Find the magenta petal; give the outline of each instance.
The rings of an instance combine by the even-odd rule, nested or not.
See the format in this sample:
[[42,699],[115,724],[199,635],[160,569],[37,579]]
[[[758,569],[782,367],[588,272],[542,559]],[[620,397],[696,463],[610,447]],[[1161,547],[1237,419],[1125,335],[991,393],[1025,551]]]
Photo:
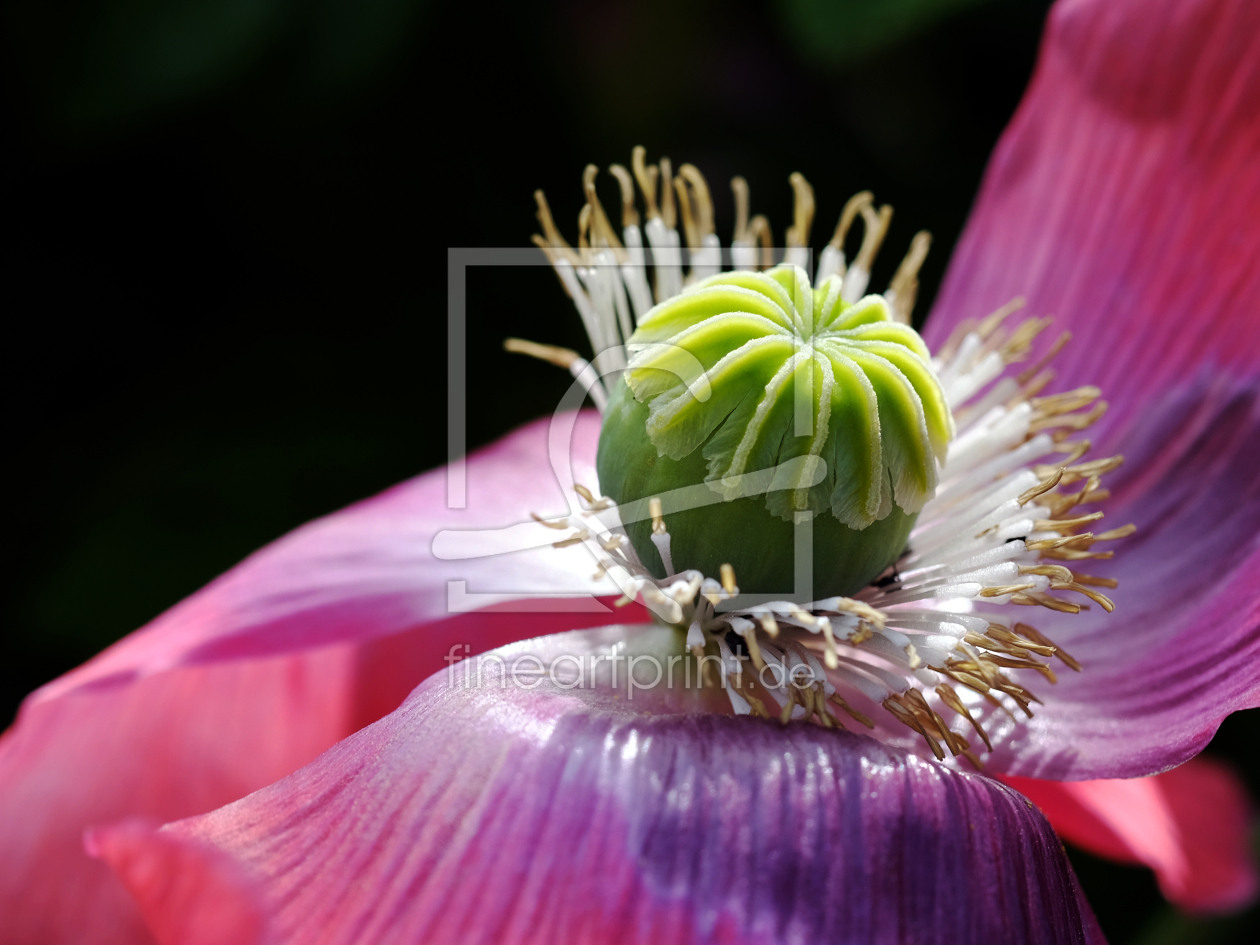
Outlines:
[[1249,0],[1167,0],[1154,10],[1149,0],[1062,0],[1051,12],[1039,62],[1029,91],[991,159],[974,211],[952,261],[925,334],[938,346],[961,319],[985,315],[1015,296],[1025,296],[1035,314],[1051,314],[1076,337],[1055,363],[1061,388],[1096,383],[1113,406],[1096,430],[1122,430],[1152,398],[1207,369],[1236,378],[1254,378],[1260,365],[1260,85],[1260,6]]
[[157,945],[266,945],[266,922],[261,903],[256,900],[254,888],[241,874],[229,857],[196,843],[165,833],[157,833],[143,821],[127,821],[115,826],[88,831],[83,842],[88,854],[108,861],[130,890],[142,899]]
[[1057,686],[1029,673],[1024,680],[1046,702],[1030,721],[1001,727],[988,767],[993,771],[1060,780],[1083,780],[1143,776],[1186,762],[1205,746],[1226,714],[1260,704],[1260,475],[1260,391],[1203,381],[1156,401],[1121,444],[1127,463],[1115,474],[1116,498],[1106,506],[1109,524],[1137,523],[1137,535],[1114,544],[1115,561],[1085,562],[1079,569],[1120,579],[1119,588],[1107,591],[1118,607],[1111,615],[1096,607],[1076,616],[1040,611],[1017,615],[1042,630],[1084,664],[1080,675],[1060,667]]
[[[584,547],[553,549],[556,533],[535,525],[537,545],[526,550],[453,560],[438,559],[433,550],[436,535],[445,530],[498,529],[530,521],[530,513],[566,515],[575,499],[571,478],[592,483],[600,417],[590,411],[563,415],[533,422],[469,457],[466,466],[466,508],[448,508],[448,468],[434,470],[303,527],[274,542],[79,669],[42,688],[33,698],[38,702],[81,687],[109,685],[174,666],[305,650],[349,639],[366,640],[449,617],[451,594],[483,595],[464,602],[465,608],[530,596],[594,593],[592,558]],[[549,455],[548,435],[572,425],[570,457],[558,456],[560,482]],[[559,606],[539,602],[535,610],[570,611],[579,608],[614,619],[611,609],[587,597]],[[610,583],[601,592],[616,593]]]
[[1260,883],[1250,841],[1255,815],[1244,785],[1229,767],[1202,755],[1176,769],[1148,778],[1078,782],[1057,782],[1009,777],[1003,780],[1037,803],[1062,838],[1092,853],[1120,861],[1146,864],[1155,871],[1166,898],[1190,912],[1229,912],[1255,902]]
[[[694,711],[714,691],[654,690],[565,689],[544,676],[532,692],[493,681],[466,688],[458,674],[433,676],[395,713],[354,735],[287,779],[213,813],[167,826],[154,841],[156,860],[171,837],[216,848],[237,863],[269,911],[273,936],[280,943],[753,942],[1080,942],[1097,932],[1057,840],[1045,819],[1020,796],[991,780],[950,770],[853,734]],[[633,654],[661,654],[681,642],[668,630],[640,627],[578,632],[518,644],[501,651],[509,666],[523,653],[537,654],[547,666],[556,655],[611,654],[619,641]],[[201,904],[187,899],[146,907],[151,922],[170,924]],[[153,901],[142,883],[130,882],[142,904]]]
[[[290,773],[345,736],[395,708],[421,679],[445,665],[446,653],[475,652],[543,632],[607,621],[613,611],[446,613],[446,579],[462,574],[473,593],[502,590],[495,567],[544,591],[589,581],[589,564],[552,549],[478,561],[435,562],[430,551],[433,534],[446,523],[502,526],[527,517],[530,510],[563,512],[565,499],[549,469],[545,421],[523,429],[468,460],[469,509],[462,513],[445,509],[445,472],[430,473],[284,537],[93,661],[41,690],[25,702],[17,723],[0,738],[0,913],[8,940],[23,942],[131,943],[149,941],[133,901],[108,869],[82,855],[83,828],[139,815],[162,822],[213,809]],[[580,473],[593,455],[597,419],[587,413],[579,420],[574,450]]]

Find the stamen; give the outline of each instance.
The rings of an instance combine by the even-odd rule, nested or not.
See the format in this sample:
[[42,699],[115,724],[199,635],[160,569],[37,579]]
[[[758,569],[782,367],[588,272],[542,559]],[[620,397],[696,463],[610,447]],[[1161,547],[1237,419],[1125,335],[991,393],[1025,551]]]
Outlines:
[[[1101,591],[1118,582],[1072,570],[1078,561],[1113,557],[1094,546],[1134,534],[1133,524],[1095,533],[1085,530],[1103,517],[1099,510],[1072,511],[1108,498],[1100,478],[1124,461],[1120,456],[1085,461],[1089,440],[1068,438],[1096,423],[1107,406],[1094,386],[1044,396],[1054,372],[1048,365],[1071,336],[1063,331],[1038,360],[1017,375],[1004,373],[1010,363],[1026,359],[1050,318],[1008,319],[1025,303],[1018,297],[982,319],[963,321],[932,362],[958,431],[940,467],[940,486],[922,509],[903,557],[853,597],[835,597],[802,605],[780,600],[740,609],[723,605],[740,594],[733,569],[724,563],[716,579],[693,570],[677,571],[659,497],[650,498],[651,538],[667,575],[658,579],[648,573],[616,520],[616,504],[575,483],[580,508],[570,517],[538,522],[566,533],[555,546],[586,545],[595,557],[597,578],[610,579],[624,592],[618,606],[639,598],[664,621],[687,629],[687,647],[697,655],[717,646],[735,712],[841,729],[839,709],[870,729],[875,724],[845,700],[847,692],[881,705],[943,760],[947,753],[981,764],[966,739],[950,728],[930,697],[965,719],[989,750],[986,721],[1002,712],[1016,723],[1015,709],[1030,717],[1038,697],[1013,676],[1028,670],[1055,684],[1054,657],[1076,672],[1081,664],[1032,627],[1011,617],[1010,605],[1076,614],[1095,605],[1110,613],[1116,604]],[[541,191],[536,196],[542,235],[535,237],[576,306],[601,357],[627,340],[652,302],[645,266],[653,265],[657,303],[673,297],[684,287],[678,216],[690,250],[689,284],[722,268],[709,188],[697,168],[684,163],[675,179],[668,158],[648,167],[643,148],[635,148],[630,169],[611,165],[622,199],[621,235],[614,230],[595,191],[596,167],[585,168],[577,251],[560,236]],[[819,262],[817,284],[839,275],[827,289],[853,303],[864,293],[893,211],[864,191],[849,200]],[[772,265],[772,233],[764,216],[751,216],[749,184],[738,176],[731,183],[736,215],[731,260],[740,269]],[[897,321],[908,322],[930,236],[917,233],[884,296]],[[804,176],[793,174],[794,220],[786,235],[789,262],[805,263],[815,198]],[[571,350],[510,338],[504,348],[563,366],[586,382],[596,371]],[[846,272],[844,241],[859,215],[865,228],[860,249]],[[634,185],[644,195],[646,222],[640,231]],[[770,687],[743,663],[783,680]],[[1085,597],[1086,605],[1054,596],[1064,591]],[[706,660],[704,684],[717,683]],[[596,378],[591,396],[605,391]]]
[[883,205],[877,213],[869,202],[859,208],[865,227],[862,244],[850,270],[845,276],[842,297],[846,302],[856,302],[865,294],[869,281],[871,268],[885,237],[894,211],[890,205]]
[[539,344],[522,339],[510,338],[504,340],[504,349],[509,352],[523,354],[568,369],[572,376],[579,380],[583,385],[601,415],[607,408],[607,392],[595,371],[588,362],[572,350],[548,345]]
[[846,273],[846,259],[844,251],[844,244],[851,225],[864,208],[872,204],[873,196],[870,191],[863,191],[851,197],[847,202],[831,239],[821,254],[815,282],[819,285],[826,279],[832,276],[844,277]]
[[795,172],[790,175],[789,180],[794,192],[794,224],[786,231],[785,238],[787,249],[786,262],[807,269],[809,254],[809,240],[815,209],[815,204],[813,188],[802,174]]
[[661,214],[657,207],[656,196],[656,189],[658,174],[657,166],[646,166],[645,161],[646,149],[642,146],[634,146],[632,153],[632,167],[634,175],[645,201],[647,217],[649,221],[660,218]]
[[904,324],[910,324],[912,311],[917,295],[919,284],[917,275],[928,254],[932,239],[931,234],[925,230],[920,230],[915,236],[907,253],[893,277],[885,295],[895,320]]
[[1063,349],[1072,337],[1072,333],[1066,330],[1061,333],[1042,358],[1016,376],[1016,382],[1023,386],[1043,370]]
[[[744,243],[747,237],[750,195],[748,184],[742,176],[737,176],[731,179],[731,187],[735,201],[736,215],[732,247],[737,243]],[[740,268],[737,263],[736,268]]]
[[649,511],[652,521],[652,533],[651,538],[661,558],[667,576],[675,573],[671,555],[671,539],[664,522],[661,501],[657,496],[649,499]]

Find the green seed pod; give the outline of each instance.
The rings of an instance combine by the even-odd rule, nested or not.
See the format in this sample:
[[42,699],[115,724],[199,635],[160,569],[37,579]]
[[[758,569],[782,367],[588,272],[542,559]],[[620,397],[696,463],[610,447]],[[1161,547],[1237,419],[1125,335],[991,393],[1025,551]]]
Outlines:
[[629,366],[610,394],[596,461],[602,490],[628,512],[626,531],[644,565],[659,577],[666,573],[642,510],[650,497],[661,497],[676,571],[693,567],[714,576],[723,562],[732,564],[744,592],[786,594],[795,589],[794,523],[812,522],[814,597],[850,595],[872,580],[901,554],[917,514],[936,489],[937,465],[953,435],[953,421],[921,337],[912,329],[893,320],[883,296],[871,295],[851,305],[841,300],[841,280],[833,276],[813,289],[803,269],[786,264],[764,272],[727,272],[705,280],[647,312],[631,338]]

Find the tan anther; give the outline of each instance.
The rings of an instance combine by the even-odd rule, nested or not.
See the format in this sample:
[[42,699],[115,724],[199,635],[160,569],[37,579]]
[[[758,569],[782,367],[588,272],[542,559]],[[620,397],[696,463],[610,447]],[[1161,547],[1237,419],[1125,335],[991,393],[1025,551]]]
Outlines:
[[732,595],[738,593],[733,566],[728,563],[723,563],[720,567],[720,574],[721,584],[723,588],[727,593]]
[[714,232],[713,213],[713,203],[707,182],[702,173],[690,163],[679,166],[679,178],[685,181],[689,187],[693,212],[699,236],[702,238]]
[[759,621],[763,629],[771,639],[776,638],[779,634],[779,629],[776,619],[770,614],[764,614],[760,616]]
[[749,653],[750,658],[755,668],[760,672],[764,670],[766,665],[758,643],[756,637],[756,632],[754,628],[746,634],[742,636]]
[[1045,369],[1048,364],[1057,356],[1072,338],[1072,332],[1064,330],[1041,358],[1016,376],[1016,382],[1022,386],[1026,384]]
[[837,646],[830,620],[820,617],[819,622],[824,642],[824,663],[828,669],[835,669],[839,666]]
[[928,703],[920,690],[913,688],[903,693],[903,700],[915,713],[925,730],[939,735],[954,756],[969,746],[951,730],[945,721]]
[[1074,571],[1069,571],[1070,579],[1080,584],[1094,586],[1113,588],[1118,587],[1118,580],[1114,578],[1102,577],[1094,576]]
[[886,622],[886,615],[881,611],[861,601],[843,597],[838,599],[834,608],[836,612],[846,613],[872,624],[876,629],[883,630]]
[[657,181],[659,172],[656,166],[646,166],[645,161],[646,152],[644,146],[635,146],[632,152],[632,167],[634,175],[645,201],[647,219],[651,220],[661,216],[657,204],[656,197]]
[[1055,371],[1047,369],[1038,373],[1029,381],[1022,385],[1021,390],[1007,402],[1008,409],[1023,401],[1033,397],[1046,387],[1056,376]]
[[853,707],[838,693],[833,693],[828,697],[830,702],[836,705],[844,711],[852,718],[860,724],[872,730],[875,727],[874,722],[865,715]]
[[613,602],[613,606],[616,608],[622,608],[632,603],[633,603],[633,598],[623,595]]
[[669,158],[663,157],[659,162],[661,188],[660,193],[661,204],[660,213],[663,224],[669,229],[673,229],[676,225],[675,201],[672,168]]
[[967,719],[973,729],[982,740],[988,750],[992,751],[992,746],[986,731],[980,723],[970,712],[956,692],[948,683],[942,683],[936,687],[936,693],[943,703],[956,713]]
[[585,529],[580,529],[573,535],[567,538],[552,543],[553,547],[558,549],[580,544],[590,538],[590,533]]
[[877,212],[872,205],[868,204],[860,209],[865,226],[862,245],[852,267],[870,271],[891,223],[893,208],[885,203]]
[[1100,401],[1088,411],[1083,413],[1059,413],[1032,418],[1029,424],[1029,431],[1035,433],[1044,430],[1054,429],[1064,431],[1079,431],[1087,429],[1091,426],[1105,413],[1109,406],[1106,401]]
[[812,697],[815,713],[824,728],[838,728],[842,727],[828,710],[822,682],[814,684]]
[[906,644],[904,651],[906,653],[908,665],[911,670],[917,670],[922,664],[922,659],[918,656],[917,651],[913,644]]
[[635,205],[634,190],[634,179],[629,171],[623,166],[619,164],[614,164],[609,166],[609,172],[616,178],[619,183],[622,201],[622,227],[637,226],[640,221]]
[[564,240],[551,214],[551,208],[547,203],[547,195],[540,190],[534,190],[534,203],[538,203],[538,223],[543,229],[543,236],[549,247],[560,253],[571,262],[577,262],[572,247]]
[[1024,308],[1026,304],[1025,297],[1017,296],[1006,303],[984,318],[975,325],[974,329],[981,339],[986,339],[996,331],[1010,315]]
[[1050,475],[1046,477],[1037,485],[1027,490],[1018,497],[1018,504],[1022,507],[1038,497],[1051,491],[1059,484],[1064,470],[1060,467]]
[[571,527],[569,520],[564,518],[554,521],[549,521],[544,519],[535,513],[531,511],[530,514],[533,519],[546,527],[558,530],[565,530]]
[[1068,667],[1077,672],[1081,671],[1081,664],[1076,660],[1061,647],[1046,637],[1035,628],[1025,623],[1016,623],[1012,629],[1017,634],[1054,650],[1056,656]]
[[594,512],[603,511],[616,505],[610,498],[598,498],[586,487],[579,483],[574,483],[574,490],[588,505],[587,511]]
[[[1022,636],[998,624],[991,623],[987,629],[985,635],[993,640],[1023,652],[1031,652],[1044,657],[1053,657],[1056,653],[1056,647],[1045,642],[1043,637],[1036,639],[1026,636]],[[1017,624],[1017,627],[1025,627],[1025,624]]]
[[730,182],[735,204],[736,217],[733,237],[733,241],[747,241],[750,201],[750,191],[746,180],[741,176],[735,176]]
[[1041,551],[1041,558],[1065,561],[1108,560],[1114,557],[1114,551],[1103,551],[1081,550],[1070,548],[1062,548]]
[[757,692],[758,687],[752,678],[746,678],[742,672],[733,676],[728,676],[729,684],[748,702],[753,715],[760,718],[769,718],[770,716]]
[[815,209],[814,190],[803,175],[798,172],[793,172],[788,179],[794,191],[794,222],[785,235],[787,247],[808,247]]
[[1027,592],[1013,595],[1010,602],[1014,604],[1026,606],[1042,606],[1052,611],[1075,614],[1083,610],[1081,605],[1061,600],[1039,592]]
[[929,730],[908,702],[907,694],[916,690],[911,689],[905,694],[900,695],[894,694],[885,699],[883,705],[891,714],[905,725],[922,736],[939,762],[943,761],[946,756],[933,732],[929,734]]
[[1052,669],[1047,665],[1035,660],[995,654],[991,654],[988,658],[992,660],[995,665],[1005,668],[1020,669],[1031,669],[1040,673],[1052,684],[1057,683],[1057,678]]
[[992,598],[1014,594],[1037,587],[1035,583],[1025,583],[1023,584],[1007,585],[983,588],[979,593],[979,596],[985,598]]
[[913,238],[909,249],[892,278],[886,294],[892,301],[894,320],[904,324],[911,324],[911,315],[918,291],[918,273],[929,252],[932,240],[931,234],[925,230],[920,230]]
[[[1101,476],[1117,468],[1124,462],[1122,454],[1110,457],[1066,466],[1061,484],[1066,485],[1094,476]],[[1036,466],[1033,471],[1040,475],[1047,475],[1041,469],[1050,467]]]
[[600,538],[600,544],[603,550],[610,552],[614,551],[622,547],[627,542],[623,535],[613,534],[606,538]]
[[690,249],[694,250],[700,247],[700,232],[693,214],[692,200],[688,194],[686,185],[682,177],[676,177],[673,182],[681,218],[684,241]]
[[[846,203],[829,245],[843,253],[845,240],[854,220],[861,214],[864,208],[870,207],[873,201],[873,194],[869,191],[863,191],[851,197]],[[844,272],[843,267],[838,275],[843,276]]]
[[589,234],[593,214],[591,204],[587,201],[579,211],[578,222],[578,253],[584,265],[589,265],[593,262]]
[[1053,319],[1048,317],[1042,318],[1033,317],[1025,320],[1014,329],[1009,338],[1005,340],[998,350],[1004,361],[1009,364],[1023,359],[1027,354],[1035,338],[1052,323]]
[[1084,386],[1073,390],[1043,397],[1031,398],[1030,403],[1034,410],[1047,416],[1081,409],[1094,402],[1102,393],[1099,388],[1092,386]]
[[1093,541],[1095,536],[1091,533],[1087,532],[1077,535],[1072,535],[1051,539],[1039,539],[1026,542],[1026,548],[1031,551],[1051,551],[1066,548],[1073,548],[1088,547]]
[[1128,537],[1136,532],[1136,524],[1130,523],[1117,528],[1098,533],[1094,537],[1095,541],[1110,541]]
[[649,500],[649,511],[652,521],[652,530],[653,534],[660,535],[666,534],[667,530],[664,522],[662,506],[661,500],[657,497],[651,497]]
[[1115,603],[1105,595],[1073,581],[1065,582],[1052,582],[1050,586],[1052,590],[1069,590],[1084,595],[1099,604],[1108,613],[1115,611]]
[[779,720],[781,725],[786,726],[791,719],[793,709],[797,701],[797,688],[788,684],[786,688],[787,694],[787,698],[780,712]]
[[504,350],[513,353],[518,353],[542,360],[568,370],[580,357],[577,352],[564,348],[548,345],[535,343],[527,340],[515,338],[506,338],[503,344]]
[[1039,519],[1034,521],[1034,531],[1057,531],[1062,532],[1104,518],[1104,513],[1100,511],[1068,519]]
[[608,218],[595,189],[594,182],[598,174],[598,168],[593,164],[587,164],[583,174],[583,187],[587,202],[592,207],[591,230],[591,245],[597,248],[610,248],[622,255],[623,246],[617,234]]
[[749,222],[747,234],[748,241],[760,245],[758,266],[762,269],[768,269],[774,265],[774,243],[771,228],[766,217],[760,214],[753,217]]
[[1057,565],[1036,565],[1034,566],[1022,565],[1018,567],[1019,574],[1029,574],[1049,577],[1055,580],[1072,580],[1072,572],[1065,567]]

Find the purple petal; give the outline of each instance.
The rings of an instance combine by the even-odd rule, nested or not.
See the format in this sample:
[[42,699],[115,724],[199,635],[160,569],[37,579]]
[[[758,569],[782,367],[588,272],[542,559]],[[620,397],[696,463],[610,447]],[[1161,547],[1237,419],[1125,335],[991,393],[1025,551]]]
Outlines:
[[[436,561],[429,548],[438,529],[449,524],[507,526],[536,512],[564,511],[566,501],[547,460],[547,422],[540,421],[468,459],[468,511],[445,509],[445,471],[433,472],[299,530],[261,552],[88,664],[28,698],[17,722],[0,740],[0,848],[0,914],[13,941],[119,943],[145,940],[141,920],[128,894],[108,870],[83,856],[80,840],[84,827],[138,815],[162,822],[213,809],[290,773],[345,736],[394,709],[420,680],[444,666],[446,654],[480,651],[518,639],[643,612],[637,608],[565,612],[510,612],[447,614],[447,579],[464,577],[471,592],[512,590],[520,579],[543,593],[590,585],[585,549],[533,551],[475,561]],[[580,418],[575,449],[580,477],[582,456],[593,457],[597,420],[589,414]]]
[[982,316],[1016,296],[1025,296],[1035,314],[1051,314],[1076,337],[1055,362],[1061,388],[1096,383],[1113,407],[1096,429],[1100,434],[1125,428],[1159,395],[1207,368],[1236,379],[1254,377],[1260,367],[1260,99],[1260,6],[1249,0],[1170,0],[1153,8],[1149,0],[1065,0],[1052,9],[1032,85],[991,159],[974,211],[957,249],[925,334],[936,347],[963,318]]
[[1115,543],[1115,561],[1082,562],[1078,569],[1119,578],[1119,588],[1108,592],[1118,607],[1111,615],[1096,607],[1076,616],[1040,611],[1018,615],[1043,631],[1083,664],[1083,673],[1060,672],[1057,686],[1029,674],[1024,681],[1046,702],[1031,721],[1007,725],[997,735],[990,770],[1042,778],[1073,780],[1132,777],[1162,771],[1190,759],[1205,746],[1226,714],[1260,704],[1260,445],[1260,386],[1241,388],[1204,381],[1154,404],[1121,445],[1128,461],[1116,474],[1116,501],[1106,504],[1109,524],[1137,523],[1137,535]]
[[[510,942],[1080,942],[1097,933],[1057,839],[1043,817],[1024,798],[987,778],[955,772],[853,734],[696,711],[721,705],[722,692],[661,686],[649,691],[625,689],[624,666],[620,687],[563,689],[570,677],[541,678],[533,691],[484,679],[480,687],[441,673],[424,683],[398,711],[346,740],[291,777],[221,810],[166,827],[155,839],[154,862],[162,862],[168,837],[231,857],[270,915],[271,931],[279,943]],[[505,648],[507,664],[530,652],[547,664],[563,653],[585,659],[625,645],[631,655],[663,655],[681,642],[669,629],[638,627],[568,633]],[[196,909],[196,896],[153,909],[150,921],[177,925],[175,909]],[[125,878],[143,905],[150,897],[133,848]],[[650,682],[650,667],[640,663],[638,678]]]
[[1041,778],[1097,779],[1149,774],[1184,761],[1201,749],[1227,713],[1260,703],[1260,422],[1256,404],[1260,359],[1260,6],[1248,0],[1170,0],[1154,14],[1147,0],[1063,0],[1052,10],[1034,81],[992,158],[981,192],[928,325],[927,339],[938,346],[962,319],[985,314],[1021,294],[1036,314],[1053,313],[1075,338],[1055,361],[1057,389],[1095,383],[1112,407],[1090,432],[1095,456],[1124,452],[1127,464],[1109,478],[1108,527],[1135,522],[1138,536],[1115,545],[1115,562],[1084,562],[1077,570],[1120,578],[1116,614],[1091,613],[1068,619],[1038,611],[1025,616],[1085,664],[1084,674],[1061,673],[1059,686],[1029,683],[1048,703],[1031,724],[1005,727],[991,767]]

